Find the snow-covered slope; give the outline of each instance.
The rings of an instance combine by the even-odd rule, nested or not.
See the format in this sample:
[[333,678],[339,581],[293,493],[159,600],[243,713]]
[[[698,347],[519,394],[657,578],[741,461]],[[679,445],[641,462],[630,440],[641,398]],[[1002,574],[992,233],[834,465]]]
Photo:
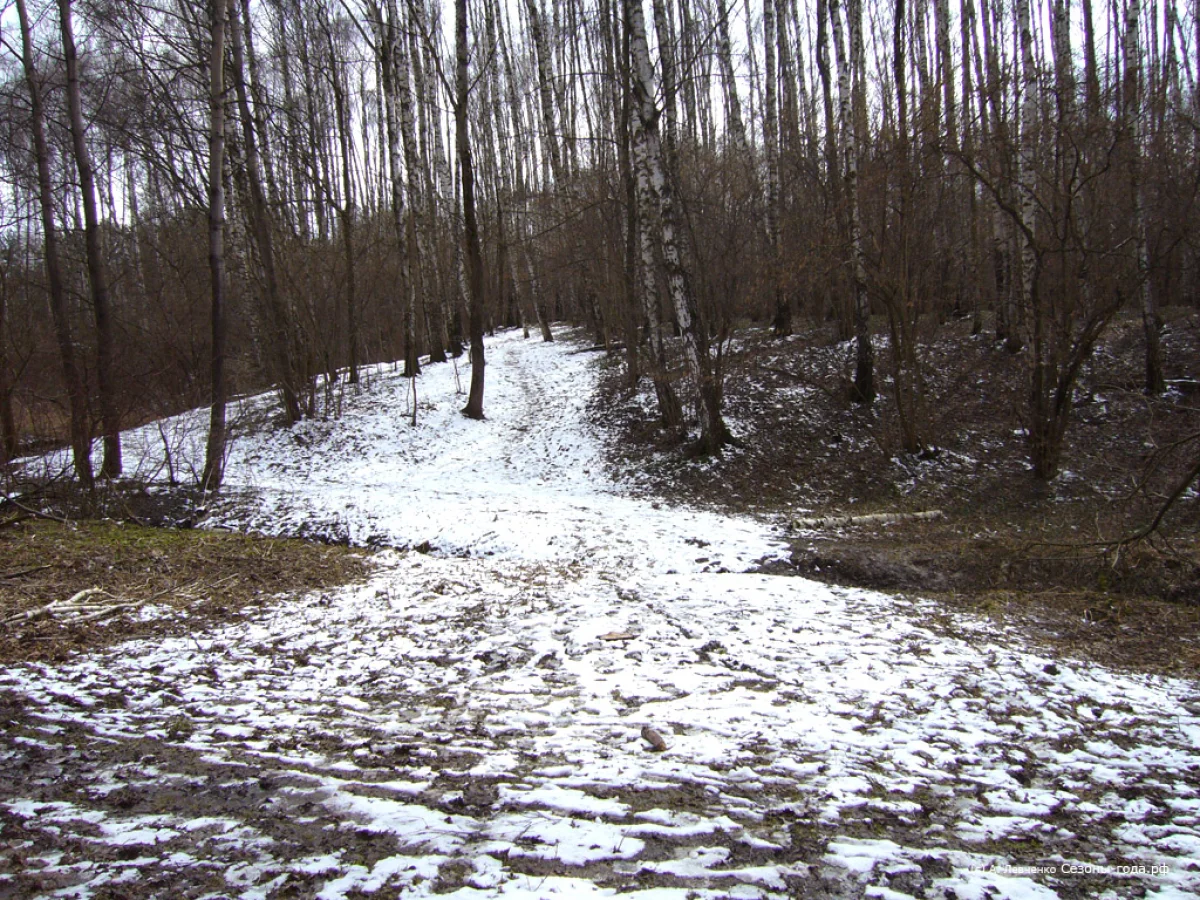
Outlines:
[[[626,497],[605,478],[598,441],[581,414],[594,380],[595,356],[504,335],[489,345],[488,422],[463,420],[450,367],[430,367],[419,381],[419,426],[404,422],[407,382],[381,370],[336,421],[239,439],[229,468],[236,501],[213,512],[215,523],[284,533],[304,531],[437,551],[384,550],[369,584],[283,601],[243,622],[156,643],[135,643],[63,666],[31,666],[0,674],[0,696],[14,711],[0,758],[20,790],[0,799],[0,838],[22,849],[24,870],[0,870],[0,886],[32,884],[30,871],[64,896],[351,897],[635,897],[650,900],[785,897],[1190,897],[1200,891],[1200,693],[1192,682],[1124,675],[1024,652],[980,621],[949,618],[930,603],[744,571],[780,548],[765,525]],[[657,731],[667,750],[654,753],[643,729]]]

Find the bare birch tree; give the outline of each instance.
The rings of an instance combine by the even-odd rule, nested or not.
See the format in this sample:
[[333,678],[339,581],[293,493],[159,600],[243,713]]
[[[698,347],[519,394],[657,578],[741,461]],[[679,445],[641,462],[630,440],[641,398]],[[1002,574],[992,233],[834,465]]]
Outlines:
[[699,398],[700,432],[696,448],[703,453],[715,452],[732,440],[721,414],[721,387],[710,356],[709,339],[688,281],[677,239],[677,225],[671,181],[664,167],[659,128],[659,111],[655,103],[656,93],[646,34],[643,12],[639,0],[623,0],[625,24],[630,47],[633,106],[644,138],[637,145],[644,157],[639,178],[647,182],[638,190],[654,192],[660,219],[660,246],[676,316],[681,333],[688,369]]

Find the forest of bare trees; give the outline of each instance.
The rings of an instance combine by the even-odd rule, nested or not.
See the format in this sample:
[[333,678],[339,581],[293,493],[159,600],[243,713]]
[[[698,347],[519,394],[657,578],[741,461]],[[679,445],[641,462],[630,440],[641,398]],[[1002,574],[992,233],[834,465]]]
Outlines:
[[[650,379],[662,426],[674,432],[693,420],[698,450],[710,452],[735,439],[723,420],[723,348],[738,330],[757,323],[783,338],[804,322],[832,322],[852,364],[846,397],[860,404],[891,404],[904,451],[925,446],[923,324],[958,317],[1027,361],[1024,422],[1033,474],[1045,480],[1058,473],[1076,379],[1116,316],[1139,318],[1146,392],[1165,390],[1160,334],[1162,310],[1200,304],[1196,202],[1200,185],[1200,3],[1195,0],[744,0],[456,0],[452,9],[435,0],[19,0],[4,6],[0,148],[0,462],[53,441],[70,445],[81,482],[122,472],[120,429],[191,407],[212,408],[204,486],[220,486],[230,395],[273,386],[286,422],[331,414],[330,385],[354,385],[364,363],[402,359],[407,376],[469,350],[472,377],[466,415],[486,415],[484,333],[498,326],[523,326],[552,341],[551,322],[581,325],[623,362],[629,386]],[[94,475],[88,448],[99,439],[104,462]],[[886,379],[877,349],[889,347]]]

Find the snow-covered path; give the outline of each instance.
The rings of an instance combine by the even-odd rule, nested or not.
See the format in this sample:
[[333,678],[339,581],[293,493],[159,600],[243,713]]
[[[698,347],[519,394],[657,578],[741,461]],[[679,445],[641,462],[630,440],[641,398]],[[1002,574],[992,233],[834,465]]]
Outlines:
[[[400,421],[407,383],[380,373],[340,419],[240,441],[229,474],[243,501],[215,513],[223,524],[288,533],[301,530],[424,550],[383,551],[370,583],[280,602],[240,623],[170,640],[126,645],[67,665],[25,667],[0,674],[0,848],[0,895],[215,897],[630,897],[677,900],[693,897],[1191,897],[1200,891],[1200,692],[1192,682],[1128,676],[1022,652],[974,620],[950,619],[931,604],[744,571],[780,549],[765,525],[623,497],[604,475],[598,441],[582,420],[596,357],[507,335],[490,345],[488,423],[464,421],[448,367],[430,368],[419,382],[421,426]],[[653,727],[668,745],[657,754],[641,734]]]
[[[596,356],[565,345],[520,340],[520,331],[509,331],[490,343],[484,423],[474,422],[458,414],[466,399],[457,393],[449,366],[429,367],[418,381],[418,428],[411,428],[404,411],[411,410],[408,381],[389,373],[372,377],[366,396],[348,405],[338,421],[307,421],[286,432],[260,433],[237,442],[230,464],[229,488],[255,490],[257,500],[248,512],[241,504],[220,518],[222,524],[274,534],[306,534],[385,546],[415,546],[425,543],[442,553],[481,555],[524,561],[571,562],[646,570],[743,570],[778,547],[758,524],[624,497],[605,475],[600,442],[586,425],[584,412],[594,385]],[[460,377],[465,387],[470,370],[463,370]]]

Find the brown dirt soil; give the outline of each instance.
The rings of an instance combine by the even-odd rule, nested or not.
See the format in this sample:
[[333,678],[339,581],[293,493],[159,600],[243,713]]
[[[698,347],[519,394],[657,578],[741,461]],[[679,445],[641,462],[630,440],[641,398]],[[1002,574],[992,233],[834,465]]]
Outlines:
[[[0,665],[33,660],[62,661],[73,653],[132,638],[179,632],[180,627],[198,628],[207,622],[237,619],[244,607],[265,602],[279,593],[322,589],[363,577],[367,566],[364,552],[343,547],[215,532],[104,522],[65,523],[29,518],[9,521],[0,530],[0,624]],[[12,620],[95,587],[107,593],[93,598],[98,603],[141,601],[146,607],[126,609],[93,621],[72,624],[50,614]]]
[[[1167,312],[1163,340],[1167,376],[1176,386],[1160,398],[1141,393],[1140,321],[1132,317],[1114,323],[1079,378],[1059,476],[1047,483],[1032,477],[1023,428],[1027,358],[1001,349],[989,335],[972,335],[969,320],[925,323],[919,351],[925,393],[919,421],[922,452],[902,453],[892,391],[893,364],[886,344],[877,351],[878,400],[866,408],[848,400],[854,349],[823,326],[780,340],[764,330],[743,333],[724,351],[725,407],[728,424],[742,444],[710,459],[692,459],[654,425],[652,396],[630,394],[622,383],[623,366],[614,359],[592,413],[609,436],[613,469],[643,492],[780,522],[791,534],[792,560],[771,570],[836,583],[934,597],[950,609],[986,614],[1026,643],[1126,669],[1183,673],[1200,671],[1200,504],[1196,485],[1172,508],[1161,529],[1148,540],[1122,546],[1120,540],[1151,520],[1200,451],[1200,313],[1173,308]],[[798,528],[799,518],[940,510],[943,518],[843,528]]]

